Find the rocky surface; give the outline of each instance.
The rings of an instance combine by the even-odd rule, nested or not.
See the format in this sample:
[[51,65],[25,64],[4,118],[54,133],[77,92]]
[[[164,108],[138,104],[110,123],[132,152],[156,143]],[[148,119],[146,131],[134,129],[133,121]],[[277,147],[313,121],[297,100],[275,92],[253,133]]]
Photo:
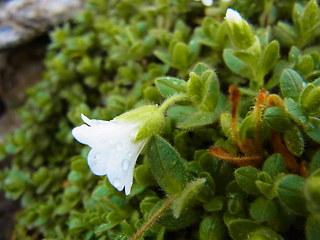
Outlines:
[[68,20],[83,8],[84,0],[11,0],[3,1],[0,5],[0,50],[18,45],[44,33],[51,27],[66,21]]
[[[48,42],[48,38],[44,36],[28,44],[12,49],[0,53],[0,143],[5,141],[5,135],[13,131],[19,126],[19,122],[16,110],[23,104],[26,99],[25,89],[35,84],[41,80],[44,69],[43,60]],[[19,209],[19,202],[10,200],[5,198],[4,193],[0,191],[0,224],[1,228],[0,235],[0,240],[9,240],[14,239],[12,231],[14,223],[15,214]],[[0,162],[0,168],[4,168],[10,165],[11,159],[6,159]]]

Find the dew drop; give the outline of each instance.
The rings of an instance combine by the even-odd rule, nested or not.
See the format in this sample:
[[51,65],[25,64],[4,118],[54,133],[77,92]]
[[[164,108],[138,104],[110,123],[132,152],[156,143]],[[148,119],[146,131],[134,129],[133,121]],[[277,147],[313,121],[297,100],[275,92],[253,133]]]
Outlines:
[[130,158],[134,155],[132,154],[134,153],[130,152],[126,155]]
[[123,170],[127,170],[129,167],[129,162],[126,158],[122,163],[122,168]]
[[121,184],[120,179],[117,178],[113,180],[112,185],[117,188],[120,187]]
[[117,143],[116,146],[116,150],[120,151],[124,150],[124,145],[121,143]]

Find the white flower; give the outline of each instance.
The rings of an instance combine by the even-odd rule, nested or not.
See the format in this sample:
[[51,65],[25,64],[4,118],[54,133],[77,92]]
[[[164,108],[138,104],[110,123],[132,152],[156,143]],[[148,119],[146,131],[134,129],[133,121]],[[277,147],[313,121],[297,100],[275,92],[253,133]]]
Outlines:
[[82,114],[82,120],[86,123],[72,130],[72,134],[76,140],[91,147],[92,148],[89,153],[87,158],[88,164],[93,174],[100,176],[107,175],[110,182],[117,190],[121,191],[125,188],[125,194],[129,196],[133,180],[134,166],[139,155],[148,140],[148,138],[135,142],[134,141],[142,122],[138,121],[129,121],[117,119],[109,121],[95,120],[91,120]]
[[236,11],[233,9],[229,8],[228,10],[227,8],[226,16],[227,17],[225,17],[228,22],[233,23],[240,23],[242,22],[242,18],[240,14]]
[[206,6],[211,6],[213,4],[213,0],[201,0],[202,3]]

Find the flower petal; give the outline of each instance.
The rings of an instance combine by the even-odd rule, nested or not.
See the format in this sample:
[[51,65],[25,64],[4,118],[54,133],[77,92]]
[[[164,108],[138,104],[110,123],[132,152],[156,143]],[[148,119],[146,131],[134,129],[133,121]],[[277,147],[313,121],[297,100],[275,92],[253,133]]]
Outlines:
[[102,175],[107,175],[110,183],[121,192],[125,188],[126,195],[130,195],[131,185],[132,187],[134,169],[136,161],[147,140],[143,140],[137,143],[133,143],[130,139],[126,139],[121,142],[119,142],[115,145],[111,146],[107,146],[104,148],[99,148],[101,149],[94,148],[89,152],[88,159],[88,164],[93,174],[101,176]]
[[134,168],[137,159],[140,153],[147,141],[147,138],[137,142],[132,141],[135,139],[140,124],[137,122],[129,122],[122,120],[103,121],[101,120],[91,120],[84,115],[81,115],[82,119],[87,125],[84,124],[73,129],[72,132],[73,136],[81,143],[88,145],[92,148],[87,157],[88,164],[93,174],[100,176],[107,175],[110,183],[121,192],[125,188],[126,195],[130,194],[132,184],[133,180]]
[[242,22],[242,18],[240,14],[235,10],[230,8],[228,8],[226,13],[226,17],[225,17],[228,22],[233,23],[240,23]]
[[106,121],[102,120],[90,119],[83,114],[81,114],[81,117],[84,122],[90,126],[105,125],[109,124],[113,121]]
[[[84,119],[87,124],[92,124],[88,126],[84,124],[80,126],[73,129],[72,134],[76,140],[83,144],[85,144],[91,147],[99,147],[103,144],[105,147],[109,142],[112,143],[115,136],[122,137],[127,134],[126,132],[126,128],[122,122],[116,121],[110,121],[94,120]],[[128,126],[130,129],[134,130],[136,125]]]

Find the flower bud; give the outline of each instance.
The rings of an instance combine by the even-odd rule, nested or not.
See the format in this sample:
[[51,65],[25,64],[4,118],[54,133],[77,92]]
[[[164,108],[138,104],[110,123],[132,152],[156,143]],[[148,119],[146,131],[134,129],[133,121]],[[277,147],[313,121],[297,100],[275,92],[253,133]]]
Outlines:
[[255,45],[259,44],[259,43],[252,30],[250,26],[241,16],[238,12],[230,8],[229,8],[226,13],[226,17],[225,18],[227,23],[228,33],[230,38],[232,42],[237,48],[245,50],[251,47],[255,47]]

